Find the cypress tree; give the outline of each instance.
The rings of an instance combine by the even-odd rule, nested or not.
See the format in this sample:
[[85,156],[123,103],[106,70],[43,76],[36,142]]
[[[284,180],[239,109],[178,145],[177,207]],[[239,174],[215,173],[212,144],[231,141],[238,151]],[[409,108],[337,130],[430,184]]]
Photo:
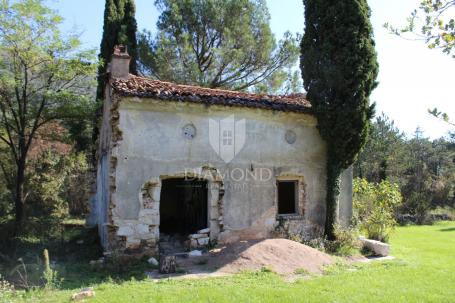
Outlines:
[[115,45],[122,44],[128,46],[128,52],[132,59],[130,62],[130,73],[137,74],[137,41],[136,37],[137,27],[137,23],[135,17],[135,5],[134,0],[106,0],[105,6],[104,17],[103,34],[100,49],[99,58],[101,62],[98,69],[98,82],[96,96],[98,104],[94,119],[94,125],[92,135],[93,148],[92,149],[92,164],[96,166],[96,142],[98,138],[99,132],[98,122],[101,116],[102,104],[100,100],[104,100],[104,91],[106,79],[107,64],[110,62],[113,51]]
[[136,37],[137,27],[137,23],[135,19],[135,7],[134,0],[106,0],[105,7],[103,33],[100,49],[99,59],[103,61],[99,68],[97,96],[98,99],[103,99],[103,94],[107,65],[110,61],[114,46],[120,44],[127,45],[129,54],[132,58],[130,65],[130,72],[137,75],[137,66],[136,62],[137,54],[137,42]]
[[329,239],[334,239],[334,229],[341,172],[352,164],[365,142],[369,128],[369,121],[374,113],[374,104],[370,106],[369,97],[377,82],[378,66],[372,27],[369,19],[370,11],[366,0],[303,0],[305,8],[305,33],[301,42],[301,66],[303,79],[308,98],[311,102],[318,121],[318,129],[327,146],[327,180],[326,215],[325,233]]

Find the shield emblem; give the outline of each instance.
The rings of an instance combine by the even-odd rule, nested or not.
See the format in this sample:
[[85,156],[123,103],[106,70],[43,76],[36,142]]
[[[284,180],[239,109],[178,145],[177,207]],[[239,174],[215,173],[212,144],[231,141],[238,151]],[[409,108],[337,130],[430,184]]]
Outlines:
[[246,133],[245,128],[246,123],[244,119],[235,122],[234,114],[228,117],[220,120],[209,119],[209,141],[211,146],[225,163],[229,163],[240,152],[244,145]]

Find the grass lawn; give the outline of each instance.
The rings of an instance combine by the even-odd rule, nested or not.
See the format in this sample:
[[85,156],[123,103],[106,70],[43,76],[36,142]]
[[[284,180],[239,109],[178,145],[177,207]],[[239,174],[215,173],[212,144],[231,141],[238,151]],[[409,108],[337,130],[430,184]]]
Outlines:
[[[417,226],[399,227],[391,237],[392,253],[398,259],[386,262],[351,266],[342,265],[331,268],[325,275],[304,279],[291,283],[283,281],[279,276],[268,272],[247,273],[229,277],[192,280],[164,280],[156,283],[149,280],[135,281],[128,281],[120,283],[108,282],[92,285],[96,293],[96,297],[86,302],[231,302],[432,302],[455,302],[455,222],[443,222],[430,226]],[[76,289],[53,291],[36,291],[27,293],[23,299],[30,302],[67,302]]]

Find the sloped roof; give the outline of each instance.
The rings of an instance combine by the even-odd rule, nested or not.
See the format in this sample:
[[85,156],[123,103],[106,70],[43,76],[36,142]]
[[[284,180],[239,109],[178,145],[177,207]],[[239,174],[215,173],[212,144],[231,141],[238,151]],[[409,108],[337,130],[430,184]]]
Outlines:
[[213,89],[187,85],[183,85],[130,75],[128,79],[113,79],[112,86],[116,94],[127,97],[155,98],[161,100],[177,101],[232,106],[239,106],[284,111],[300,112],[311,113],[311,103],[305,98],[305,94],[295,94],[282,96],[276,95],[255,94],[236,91],[217,89]]

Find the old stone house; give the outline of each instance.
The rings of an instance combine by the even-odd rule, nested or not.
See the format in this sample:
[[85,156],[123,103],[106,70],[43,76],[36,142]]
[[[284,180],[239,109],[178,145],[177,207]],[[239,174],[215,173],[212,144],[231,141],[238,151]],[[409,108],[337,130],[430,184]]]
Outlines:
[[[258,95],[247,93],[174,84],[131,75],[128,70],[130,58],[124,48],[117,46],[109,67],[109,79],[106,89],[98,156],[97,187],[95,207],[96,221],[105,251],[117,250],[127,253],[156,253],[165,235],[181,235],[192,247],[215,243],[223,243],[246,239],[270,238],[279,227],[308,239],[322,235],[325,221],[326,147],[318,132],[310,103],[300,94],[285,96]],[[343,176],[338,214],[340,222],[348,222],[351,216],[352,172],[346,171]]]

